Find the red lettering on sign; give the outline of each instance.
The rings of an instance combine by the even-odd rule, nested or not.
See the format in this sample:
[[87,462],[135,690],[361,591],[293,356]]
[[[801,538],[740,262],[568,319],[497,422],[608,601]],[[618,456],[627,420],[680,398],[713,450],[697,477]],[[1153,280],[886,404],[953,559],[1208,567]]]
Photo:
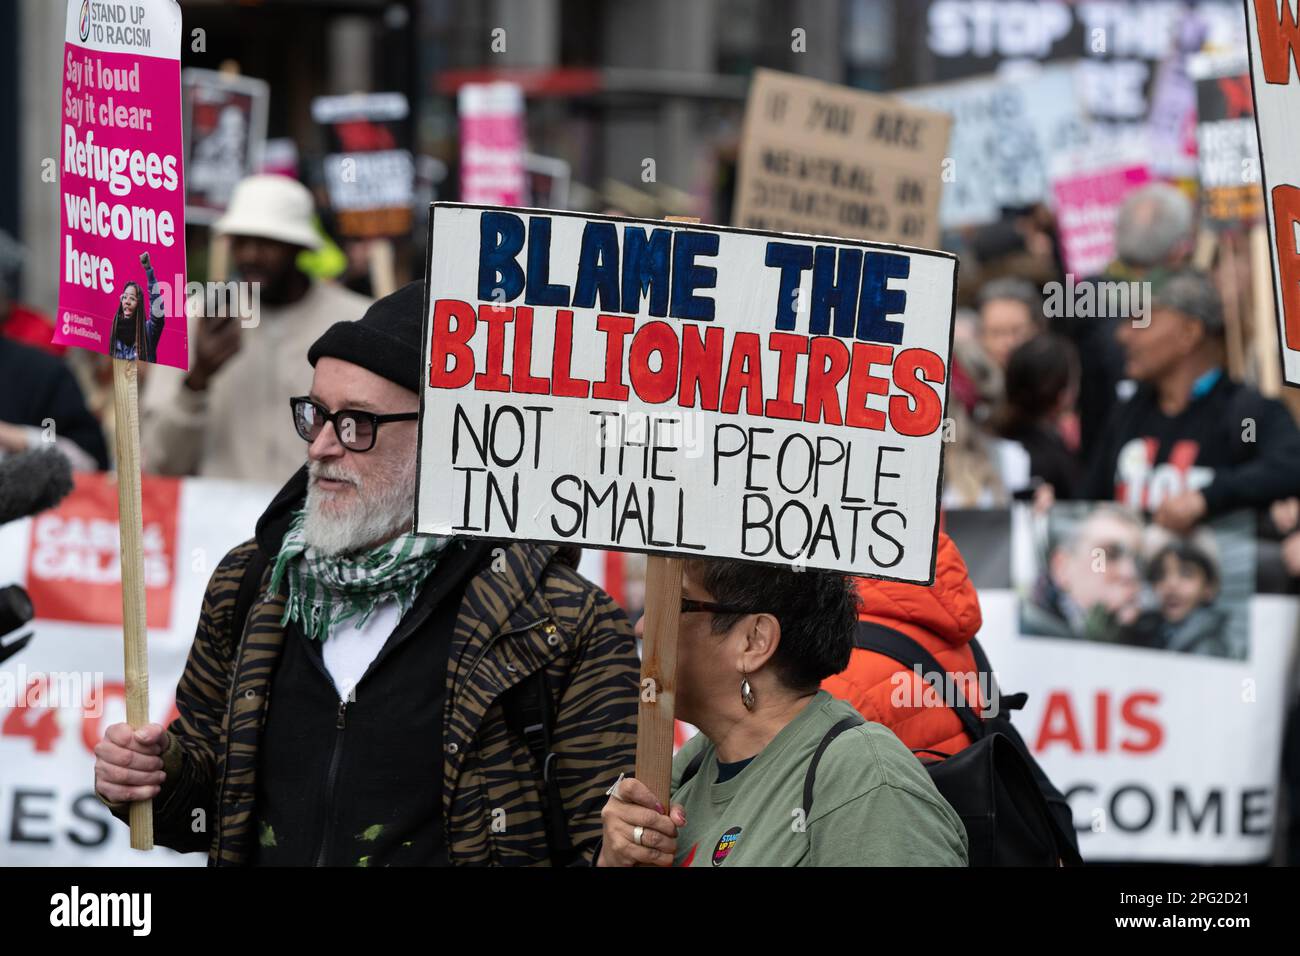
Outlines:
[[1297,245],[1296,229],[1300,221],[1300,187],[1289,185],[1278,185],[1271,190],[1274,215],[1274,231],[1277,250],[1286,346],[1291,349],[1300,349],[1300,249]]
[[889,399],[889,419],[892,426],[900,435],[921,436],[931,434],[940,426],[942,411],[942,400],[938,391],[928,383],[942,384],[945,379],[944,364],[940,356],[928,350],[913,347],[900,353],[893,365],[893,382],[911,398],[896,395]]
[[[434,388],[459,388],[468,384],[474,373],[474,355],[468,343],[474,332],[477,320],[473,308],[466,302],[456,300],[444,299],[435,303],[432,323],[430,377],[430,386]],[[449,355],[454,359],[454,366],[449,371],[446,367]],[[450,321],[454,317],[457,323],[453,329]]]
[[[1111,728],[1116,715],[1112,695],[1109,691],[1099,691],[1092,695],[1093,733],[1091,747],[1085,735],[1087,729],[1081,725],[1078,714],[1088,712],[1083,708],[1077,711],[1067,691],[1057,691],[1050,694],[1039,726],[1039,732],[1033,749],[1038,753],[1055,743],[1065,744],[1072,752],[1081,753],[1089,749],[1096,753],[1108,753],[1114,750]],[[1124,696],[1119,705],[1118,715],[1119,723],[1138,733],[1123,737],[1117,749],[1130,754],[1148,753],[1158,749],[1163,742],[1163,727],[1150,709],[1159,704],[1159,695],[1153,691],[1137,691]]]
[[1292,60],[1297,63],[1297,70],[1300,71],[1300,55],[1296,52],[1300,44],[1300,25],[1291,13],[1291,0],[1283,0],[1279,7],[1278,0],[1253,0],[1257,19],[1261,65],[1267,84],[1286,85],[1290,82]]

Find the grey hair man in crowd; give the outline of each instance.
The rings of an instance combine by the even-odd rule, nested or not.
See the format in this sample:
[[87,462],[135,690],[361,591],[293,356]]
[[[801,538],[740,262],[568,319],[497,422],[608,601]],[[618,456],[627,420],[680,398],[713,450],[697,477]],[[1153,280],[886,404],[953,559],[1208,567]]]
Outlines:
[[[1158,282],[1187,265],[1195,243],[1195,207],[1181,190],[1166,183],[1153,183],[1134,191],[1126,199],[1119,212],[1115,233],[1115,259],[1101,275],[1086,279],[1076,276],[1075,281],[1139,283]],[[1081,364],[1081,385],[1078,405],[1080,422],[1080,460],[1092,460],[1105,423],[1119,399],[1119,390],[1124,379],[1125,356],[1115,334],[1123,326],[1146,322],[1147,316],[1138,314],[1134,303],[1144,303],[1141,296],[1128,296],[1131,316],[1096,315],[1077,316],[1059,323],[1059,329],[1073,340],[1079,352]],[[1110,298],[1099,289],[1093,301],[1102,302]]]

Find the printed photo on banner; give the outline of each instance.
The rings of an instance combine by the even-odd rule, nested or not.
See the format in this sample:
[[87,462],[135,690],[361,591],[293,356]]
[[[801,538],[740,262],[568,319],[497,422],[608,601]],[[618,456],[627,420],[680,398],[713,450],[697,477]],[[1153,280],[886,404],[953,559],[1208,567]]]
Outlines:
[[60,270],[58,315],[53,341],[124,359],[138,359],[187,369],[185,222],[185,193],[180,102],[181,9],[171,0],[131,0],[89,3],[68,0],[60,104]]
[[[1297,650],[1297,599],[1274,542],[1254,538],[1254,522],[1233,514],[1185,538],[1172,537],[1113,504],[1072,503],[1041,517],[1027,505],[1008,510],[945,511],[944,528],[960,549],[978,591],[982,622],[977,638],[995,665],[999,688],[1028,694],[1012,720],[1044,770],[1069,801],[1084,861],[1202,864],[1267,862],[1272,854],[1285,795],[1279,777]],[[1126,643],[1123,619],[1147,637],[1141,644]]]
[[1176,535],[1146,520],[1141,513],[1114,503],[1068,502],[1032,517],[1033,562],[1023,567],[1015,585],[1020,594],[1019,631],[1025,636],[1071,639],[1238,660],[1249,658],[1250,630],[1248,604],[1255,587],[1255,544],[1253,516],[1243,511],[1202,525],[1187,535]]
[[431,216],[425,337],[429,377],[422,395],[417,532],[513,538],[625,550],[755,560],[925,583],[932,579],[957,264],[951,254],[891,245],[649,220],[437,203]]

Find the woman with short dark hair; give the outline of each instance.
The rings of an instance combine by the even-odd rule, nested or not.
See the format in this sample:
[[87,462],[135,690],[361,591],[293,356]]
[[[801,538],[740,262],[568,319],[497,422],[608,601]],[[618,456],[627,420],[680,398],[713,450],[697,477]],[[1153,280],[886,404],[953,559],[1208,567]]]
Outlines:
[[704,559],[685,562],[676,674],[675,715],[701,730],[674,758],[671,811],[662,807],[645,783],[619,778],[602,813],[603,838],[596,866],[660,865],[737,866],[967,865],[967,841],[962,821],[937,791],[921,764],[887,727],[864,721],[851,706],[820,689],[821,680],[847,667],[857,615],[857,595],[850,579],[838,573]]

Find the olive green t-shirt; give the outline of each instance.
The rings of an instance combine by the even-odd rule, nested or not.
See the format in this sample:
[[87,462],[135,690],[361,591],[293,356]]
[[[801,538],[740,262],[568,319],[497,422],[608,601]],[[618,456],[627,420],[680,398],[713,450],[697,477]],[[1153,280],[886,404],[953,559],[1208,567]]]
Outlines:
[[[919,761],[888,728],[870,721],[841,732],[825,751],[817,768],[810,819],[803,820],[803,789],[807,768],[826,731],[856,710],[823,690],[741,771],[720,784],[715,746],[701,734],[689,741],[676,756],[673,767],[673,802],[683,804],[688,822],[678,837],[675,866],[967,866],[967,837],[961,820],[939,793]],[[697,773],[683,785],[678,784],[687,765],[701,749],[706,755]]]

